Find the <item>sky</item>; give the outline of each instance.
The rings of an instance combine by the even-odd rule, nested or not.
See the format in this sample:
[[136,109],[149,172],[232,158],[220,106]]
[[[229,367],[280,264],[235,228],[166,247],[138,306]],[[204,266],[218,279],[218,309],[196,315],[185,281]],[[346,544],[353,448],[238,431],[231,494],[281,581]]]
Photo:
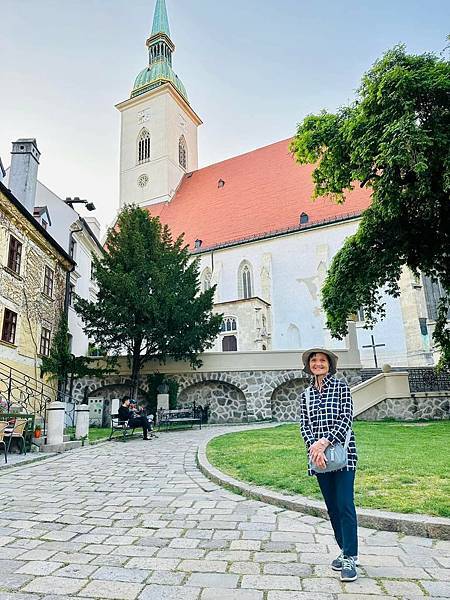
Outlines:
[[[177,49],[172,60],[174,69],[185,85],[191,105],[204,122],[199,131],[199,167],[204,166],[292,136],[298,123],[308,114],[325,109],[332,111],[353,99],[362,75],[384,51],[399,43],[404,43],[410,53],[440,52],[450,31],[450,3],[446,0],[272,0],[166,0],[172,37]],[[21,137],[35,137],[41,154],[38,178],[60,197],[78,196],[94,203],[97,209],[94,214],[105,228],[114,220],[118,207],[120,116],[114,105],[128,98],[136,75],[149,63],[145,43],[151,29],[155,0],[0,0],[0,156],[6,168],[10,161],[11,142]]]

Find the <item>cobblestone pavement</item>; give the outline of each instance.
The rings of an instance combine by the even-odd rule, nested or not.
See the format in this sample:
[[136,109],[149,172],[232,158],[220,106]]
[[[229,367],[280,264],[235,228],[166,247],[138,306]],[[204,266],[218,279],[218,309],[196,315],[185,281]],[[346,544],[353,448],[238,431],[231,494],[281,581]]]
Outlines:
[[402,536],[398,534],[365,529],[360,531],[360,579],[344,585],[328,565],[337,552],[327,521],[243,498],[212,484],[200,474],[195,465],[195,451],[199,441],[222,430],[210,430],[164,433],[150,443],[139,440],[103,444],[71,452],[61,457],[3,472],[0,476],[0,600],[52,600],[66,597],[130,600],[366,600],[437,598],[450,598],[450,542]]

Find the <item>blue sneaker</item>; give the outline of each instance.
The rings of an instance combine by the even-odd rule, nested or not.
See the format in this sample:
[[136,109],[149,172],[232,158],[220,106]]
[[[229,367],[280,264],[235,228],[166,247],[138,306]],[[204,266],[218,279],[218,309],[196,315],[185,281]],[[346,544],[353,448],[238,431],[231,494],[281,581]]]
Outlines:
[[342,566],[340,579],[344,582],[349,582],[353,581],[357,579],[357,574],[355,560],[353,557],[344,556],[342,562]]
[[[342,550],[340,554],[340,555],[333,560],[331,564],[331,568],[335,571],[341,571],[342,569],[342,565],[344,556]],[[359,561],[357,556],[354,556],[353,558],[355,562],[355,565],[357,566],[359,565]]]

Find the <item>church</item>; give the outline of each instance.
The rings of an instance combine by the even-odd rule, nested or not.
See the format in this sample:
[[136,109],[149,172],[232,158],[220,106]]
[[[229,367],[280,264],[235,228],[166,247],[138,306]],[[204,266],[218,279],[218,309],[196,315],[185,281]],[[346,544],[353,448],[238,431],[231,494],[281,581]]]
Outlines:
[[[202,289],[216,285],[214,311],[224,315],[222,330],[212,351],[293,351],[315,346],[341,349],[347,342],[333,339],[325,324],[325,317],[320,300],[320,291],[332,259],[347,237],[356,232],[362,213],[370,204],[370,192],[357,186],[346,197],[345,204],[337,205],[327,198],[311,199],[313,165],[297,165],[289,149],[290,138],[203,168],[198,168],[198,128],[203,122],[190,103],[186,88],[173,69],[174,44],[172,40],[165,0],[156,0],[152,30],[147,40],[148,64],[136,77],[130,97],[116,105],[121,114],[120,167],[120,207],[133,203],[145,208],[169,227],[174,237],[183,234],[193,256],[199,259]],[[355,316],[358,344],[363,366],[372,367],[386,363],[396,366],[421,366],[434,364],[438,355],[432,344],[432,334],[440,292],[434,282],[404,270],[401,280],[401,294],[398,299],[385,295],[386,317],[371,330],[366,329],[362,310]]]

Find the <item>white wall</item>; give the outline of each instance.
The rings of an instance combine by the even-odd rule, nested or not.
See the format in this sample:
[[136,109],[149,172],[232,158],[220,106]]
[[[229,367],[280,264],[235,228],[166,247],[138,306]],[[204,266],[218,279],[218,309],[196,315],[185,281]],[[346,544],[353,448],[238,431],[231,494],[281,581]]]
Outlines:
[[[188,148],[188,172],[198,169],[197,126],[188,113],[175,99],[167,87],[163,87],[118,105],[121,115],[120,178],[120,205],[135,203],[143,206],[170,200],[176,190],[185,171],[179,166],[178,155],[178,142],[181,135],[185,137]],[[139,134],[144,127],[149,131],[151,143],[150,161],[137,165],[137,142]],[[139,176],[146,174],[150,182],[144,187],[139,187],[137,183]]]
[[69,236],[70,226],[77,221],[79,217],[78,213],[69,206],[58,196],[39,181],[37,181],[35,206],[47,206],[51,221],[51,225],[48,226],[47,231],[67,253],[69,250]]
[[[214,267],[212,282],[218,285],[216,301],[227,302],[238,299],[238,269],[243,260],[249,261],[253,268],[253,295],[261,297],[272,305],[272,350],[292,350],[316,346],[325,346],[338,349],[345,347],[345,341],[332,339],[326,327],[320,300],[320,291],[333,256],[341,248],[346,237],[355,233],[358,221],[349,221],[256,242],[214,251]],[[387,362],[393,365],[406,365],[406,345],[399,300],[386,295],[387,318],[375,326],[373,332],[376,343],[386,343],[378,352],[380,365]],[[371,332],[358,328],[358,341],[364,366],[373,366],[373,355],[371,349],[361,349],[361,345],[370,344]],[[201,255],[200,272],[212,265],[211,253]],[[263,267],[270,270],[270,287],[262,285],[261,274]],[[244,323],[239,323],[239,329],[245,327]]]
[[[35,206],[47,206],[52,224],[48,228],[48,233],[69,253],[69,243],[70,229],[72,224],[76,230],[81,226],[77,222],[79,218],[78,213],[69,206],[59,197],[38,181],[37,185]],[[71,275],[71,281],[75,286],[75,293],[86,299],[92,299],[93,285],[91,279],[91,254],[95,246],[93,242],[87,238],[86,234],[80,233],[74,233],[74,239],[76,243],[74,258],[77,264],[74,271]],[[72,335],[72,352],[77,355],[87,355],[89,341],[82,328],[82,321],[77,315],[73,307],[69,307],[68,321],[70,334]]]

